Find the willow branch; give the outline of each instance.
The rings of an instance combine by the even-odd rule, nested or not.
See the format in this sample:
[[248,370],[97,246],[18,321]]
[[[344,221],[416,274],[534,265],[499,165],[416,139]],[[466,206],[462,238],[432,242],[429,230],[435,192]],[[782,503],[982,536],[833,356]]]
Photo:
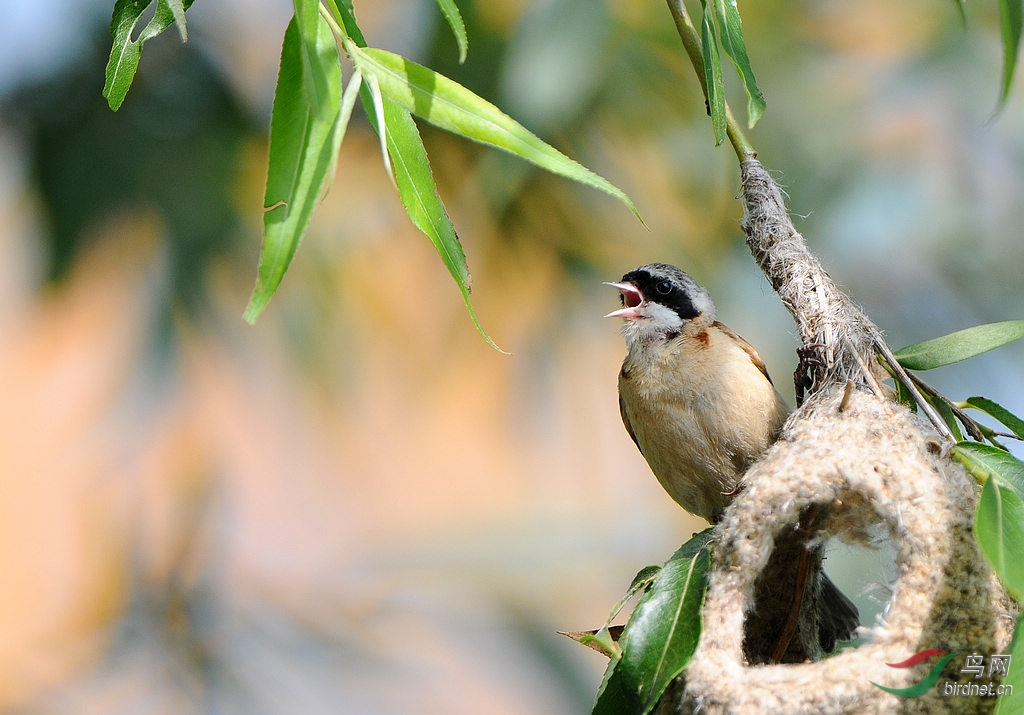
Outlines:
[[[701,41],[699,34],[692,22],[682,0],[666,0],[686,53],[696,74],[710,115],[710,108]],[[736,154],[738,161],[742,162],[756,158],[757,153],[740,126],[727,102],[725,106],[727,136]]]

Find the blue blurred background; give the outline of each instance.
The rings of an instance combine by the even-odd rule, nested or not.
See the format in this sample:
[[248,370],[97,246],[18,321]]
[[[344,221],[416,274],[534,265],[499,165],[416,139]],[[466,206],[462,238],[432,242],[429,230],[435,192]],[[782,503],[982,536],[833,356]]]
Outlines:
[[[599,626],[640,567],[665,560],[701,523],[679,511],[657,485],[619,423],[614,383],[623,348],[617,325],[601,318],[617,297],[600,283],[652,259],[677,263],[713,290],[721,318],[758,347],[790,402],[795,340],[791,321],[748,258],[739,229],[738,177],[731,151],[714,147],[701,99],[664,3],[638,0],[461,1],[471,45],[465,66],[431,0],[355,2],[369,42],[403,53],[466,84],[632,195],[650,230],[615,201],[423,125],[440,190],[466,247],[483,325],[510,356],[495,353],[478,337],[442,264],[403,214],[381,165],[376,139],[358,113],[342,148],[334,181],[276,298],[253,329],[240,318],[255,276],[271,101],[281,37],[292,10],[288,0],[199,0],[191,11],[187,45],[172,31],[146,44],[139,75],[120,112],[112,114],[101,97],[112,0],[7,0],[0,30],[0,523],[0,710],[13,713],[587,713],[604,660],[555,633]],[[993,118],[1001,59],[995,2],[970,4],[966,29],[952,4],[928,0],[788,3],[763,0],[741,6],[754,67],[770,106],[751,138],[789,195],[797,225],[834,275],[899,346],[981,322],[1024,317],[1024,89],[1018,81],[1006,111]],[[951,396],[986,395],[1024,414],[1024,347],[1014,345],[928,377]],[[836,579],[857,599],[868,622],[887,598],[885,558],[838,550]]]

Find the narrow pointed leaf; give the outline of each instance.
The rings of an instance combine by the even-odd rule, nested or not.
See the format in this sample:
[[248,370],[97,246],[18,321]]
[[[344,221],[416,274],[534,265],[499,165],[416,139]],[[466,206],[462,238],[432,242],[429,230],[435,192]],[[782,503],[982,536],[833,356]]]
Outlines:
[[1003,48],[1003,60],[1000,95],[998,109],[1004,106],[1008,98],[1011,89],[1019,54],[1019,47],[1024,21],[1022,17],[1022,0],[999,0],[1000,26]]
[[1024,560],[1020,556],[1024,551],[1024,501],[1017,489],[1003,483],[997,478],[991,478],[983,486],[975,521],[975,532],[978,544],[1002,582],[1015,598],[1020,599],[1024,592]]
[[[374,130],[384,138],[388,165],[392,167],[392,176],[404,207],[411,220],[431,241],[459,289],[473,324],[487,343],[497,350],[501,350],[483,329],[471,300],[471,280],[465,255],[452,223],[438,194],[425,150],[411,114],[386,97],[381,97],[379,111],[375,106],[377,102],[370,77],[365,76],[358,65],[355,69],[364,79],[360,93],[365,111]],[[351,0],[332,0],[332,4],[338,11],[349,39],[345,42],[345,51],[353,58],[366,46],[365,40],[356,21]]]
[[925,370],[952,364],[984,353],[1024,337],[1024,320],[1013,320],[975,326],[940,337],[908,346],[894,352],[894,356],[905,369]]
[[373,118],[373,125],[378,133],[384,168],[391,182],[395,185],[395,179],[388,147],[386,127],[387,121],[384,109],[383,97],[376,76],[370,75],[366,80],[365,86],[372,100]]
[[103,93],[111,110],[115,111],[121,106],[133,79],[138,66],[141,54],[141,43],[132,40],[131,35],[138,20],[145,7],[131,0],[118,0],[115,4],[111,27],[113,42],[106,69],[106,75]]
[[366,78],[375,77],[384,96],[400,106],[434,125],[463,137],[505,150],[544,169],[608,193],[622,201],[639,217],[635,207],[626,194],[606,180],[569,158],[534,135],[495,106],[445,76],[386,50],[350,47],[353,62]]
[[949,404],[943,397],[934,395],[927,395],[926,398],[935,409],[950,430],[953,436],[958,442],[963,440],[963,433],[961,429],[960,424]]
[[438,195],[427,155],[415,123],[407,111],[388,99],[382,101],[383,116],[386,122],[386,140],[388,152],[392,157],[395,169],[395,176],[403,203],[415,225],[431,238],[443,261],[460,286],[470,291],[470,277],[463,250],[449,217]]
[[1019,438],[1024,439],[1024,420],[1015,415],[1005,408],[991,400],[980,396],[967,398],[964,405],[977,409],[989,415],[1001,423]]
[[158,34],[175,21],[180,8],[182,36],[184,40],[184,11],[190,7],[194,0],[172,0],[177,4],[173,9],[168,0],[158,0],[157,8],[153,17],[135,40],[131,37],[142,15],[152,4],[152,0],[116,0],[111,21],[112,45],[105,72],[105,82],[102,94],[107,100],[109,106],[114,112],[121,106],[134,78],[140,59],[143,42]]
[[[177,23],[176,11],[171,4],[172,0],[157,0],[157,6],[153,17],[140,34],[138,40],[140,44],[145,41],[160,34],[173,23]],[[192,4],[193,0],[182,0],[178,3],[180,6],[182,22],[184,22],[184,13]],[[181,34],[181,25],[179,25],[179,34]],[[183,42],[185,37],[183,34]]]
[[351,0],[328,0],[332,7],[332,9],[336,9],[340,14],[343,26],[345,31],[358,47],[366,47],[366,43],[363,35],[356,21],[353,6]]
[[465,62],[468,50],[468,39],[463,19],[454,0],[435,0],[453,33],[456,40],[459,52],[459,63]]
[[748,99],[748,127],[753,128],[764,112],[766,105],[764,98],[756,82],[746,48],[741,19],[736,0],[714,0],[716,17],[723,48],[732,61],[743,82],[744,89]]
[[662,569],[661,565],[649,565],[640,570],[633,579],[625,595],[620,600],[612,610],[605,622],[604,627],[608,628],[619,613],[625,606],[627,602],[639,593],[650,587]]
[[622,650],[622,658],[610,664],[592,711],[594,715],[646,714],[650,712],[673,679],[682,673],[695,651],[701,630],[701,614],[710,564],[710,542],[713,531],[709,528],[691,538],[664,566],[634,610],[618,642]]
[[293,0],[294,14],[301,40],[302,78],[305,99],[317,117],[330,122],[337,114],[337,94],[331,84],[334,69],[322,66],[324,61],[331,61],[337,66],[338,60],[336,54],[333,59],[327,56],[320,50],[321,36],[320,0]]
[[332,95],[335,116],[325,120],[316,115],[303,97],[302,40],[294,17],[285,32],[278,80],[272,111],[268,173],[265,197],[264,236],[256,285],[243,319],[253,324],[276,290],[293,257],[301,238],[307,227],[334,162],[335,132],[339,130],[338,116],[340,112],[341,73],[334,39],[326,23],[318,20],[318,51],[321,55],[319,64],[329,75],[328,87]]
[[566,636],[577,642],[602,654],[611,659],[618,659],[621,654],[618,648],[617,641],[621,634],[623,626],[606,626],[600,629],[584,631],[559,631],[559,634]]
[[622,656],[617,641],[624,627],[612,625],[612,622],[621,611],[629,600],[639,593],[650,587],[663,567],[659,565],[650,565],[640,570],[633,579],[626,593],[614,607],[602,627],[595,631],[589,631],[575,634],[569,633],[564,633],[582,644],[604,653],[610,658],[616,660]]
[[627,592],[627,598],[630,598],[638,592],[647,588],[656,578],[664,566],[656,565],[649,565],[640,570],[634,577]]
[[592,715],[639,715],[640,707],[635,697],[631,697],[622,684],[618,669],[621,659],[621,655],[617,658],[611,658],[603,674],[592,710]]
[[701,40],[704,66],[705,81],[707,92],[708,111],[711,118],[716,146],[720,146],[726,137],[726,127],[727,123],[725,109],[724,83],[718,44],[718,36],[713,19],[713,11],[708,8],[707,0],[702,0]]
[[473,324],[487,343],[497,350],[501,350],[483,329],[471,300],[471,280],[465,255],[451,220],[438,194],[426,152],[414,121],[407,110],[386,97],[383,100],[383,114],[386,125],[387,148],[391,161],[394,179],[404,208],[412,221],[430,240],[459,288]]
[[896,398],[898,402],[907,406],[911,411],[916,413],[918,410],[917,402],[914,396],[900,380],[895,379],[894,384],[896,391]]
[[333,146],[330,152],[331,162],[327,172],[327,177],[324,187],[324,195],[330,187],[336,174],[337,162],[341,144],[347,131],[356,100],[359,96],[362,85],[362,77],[357,71],[349,81],[342,95],[341,106],[335,130],[333,136]]
[[989,445],[973,442],[960,442],[953,446],[951,455],[954,460],[964,465],[970,473],[983,482],[993,476],[999,479],[1002,483],[1011,485],[1024,495],[1024,463],[1008,452]]
[[185,17],[185,9],[182,0],[166,0],[182,41],[187,42],[187,29]]

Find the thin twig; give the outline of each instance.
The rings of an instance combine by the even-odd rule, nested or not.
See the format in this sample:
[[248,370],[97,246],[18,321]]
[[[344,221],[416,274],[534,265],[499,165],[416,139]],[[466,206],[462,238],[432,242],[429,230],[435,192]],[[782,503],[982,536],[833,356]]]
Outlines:
[[919,390],[913,379],[899,363],[888,346],[879,334],[873,336],[875,349],[882,355],[895,379],[910,392],[922,410],[936,429],[940,436],[950,442],[955,442],[956,440],[951,430],[935,409],[925,398]]
[[[847,336],[845,339],[849,353],[854,358],[861,370],[868,384],[875,395],[881,398],[886,397],[885,391],[864,360],[860,353]],[[853,383],[848,381],[847,388]]]
[[[687,55],[699,81],[709,114],[710,106],[701,41],[699,34],[692,22],[682,0],[666,0]],[[727,136],[740,162],[756,159],[757,153],[735,118],[727,102],[725,102],[726,130]]]
[[971,437],[980,442],[984,442],[986,438],[979,426],[977,422],[935,388],[926,382],[914,373],[908,373],[911,378],[919,388],[935,398],[944,401],[952,412],[963,425]]

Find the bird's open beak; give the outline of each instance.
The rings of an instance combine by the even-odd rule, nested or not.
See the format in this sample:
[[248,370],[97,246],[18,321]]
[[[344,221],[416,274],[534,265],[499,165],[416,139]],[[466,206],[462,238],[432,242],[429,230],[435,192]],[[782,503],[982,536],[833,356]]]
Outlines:
[[617,317],[634,320],[643,317],[639,312],[639,308],[645,303],[643,295],[634,284],[630,283],[608,282],[603,283],[617,289],[621,292],[623,301],[623,308],[609,313],[603,317]]

